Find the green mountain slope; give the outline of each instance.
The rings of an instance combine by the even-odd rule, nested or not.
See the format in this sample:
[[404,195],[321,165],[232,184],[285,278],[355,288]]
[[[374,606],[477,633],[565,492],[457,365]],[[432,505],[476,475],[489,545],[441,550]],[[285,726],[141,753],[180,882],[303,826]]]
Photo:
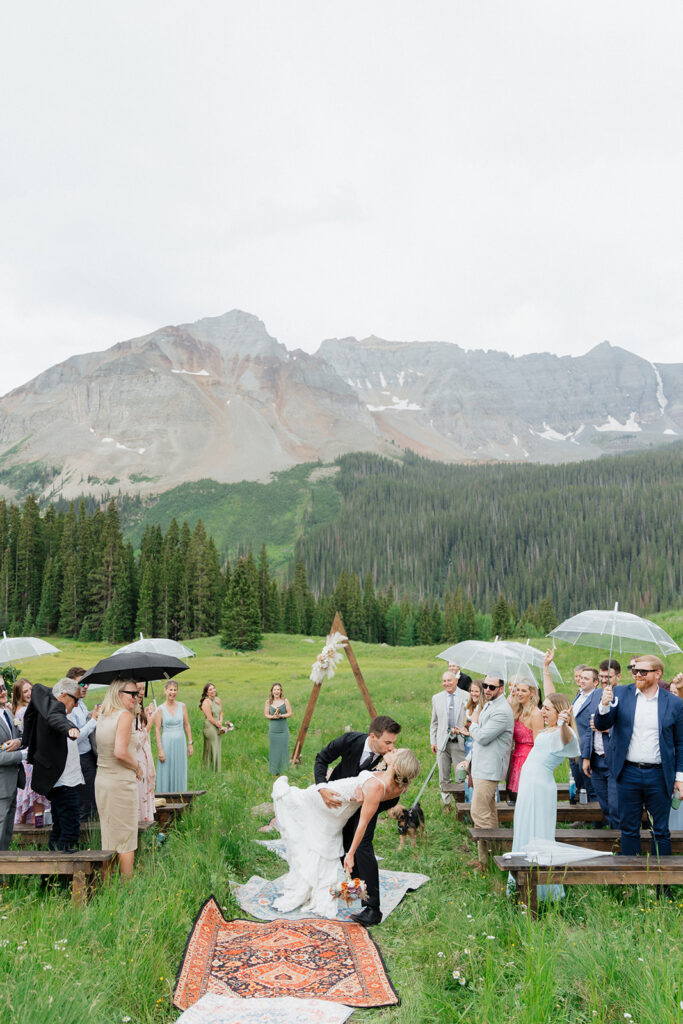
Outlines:
[[165,492],[149,502],[124,497],[118,499],[124,536],[137,549],[146,523],[158,523],[165,532],[173,518],[180,522],[187,521],[191,529],[201,517],[208,534],[213,536],[219,554],[233,559],[250,546],[256,553],[265,542],[272,569],[277,571],[285,568],[293,557],[295,544],[304,524],[313,527],[334,521],[338,515],[341,503],[340,493],[334,482],[338,469],[309,463],[275,474],[269,483],[243,482],[232,484],[220,484],[209,479],[185,484]]

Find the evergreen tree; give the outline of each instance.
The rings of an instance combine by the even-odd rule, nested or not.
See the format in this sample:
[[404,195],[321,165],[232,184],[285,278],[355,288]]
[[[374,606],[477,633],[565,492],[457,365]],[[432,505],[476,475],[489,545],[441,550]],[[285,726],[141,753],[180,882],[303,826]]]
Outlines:
[[45,564],[39,610],[36,622],[36,630],[39,635],[48,635],[56,632],[59,616],[59,601],[61,589],[61,571],[58,556],[49,555]]
[[416,618],[415,627],[415,642],[419,645],[427,645],[432,643],[432,621],[431,610],[429,602],[425,600],[421,604]]
[[553,604],[550,597],[546,597],[540,602],[538,610],[538,624],[545,634],[549,633],[553,629],[557,626],[558,622]]
[[432,606],[431,619],[432,624],[431,643],[436,644],[441,643],[443,636],[443,617],[438,603],[435,599]]
[[474,607],[472,601],[468,600],[465,605],[464,614],[463,612],[464,634],[463,639],[475,639],[477,635],[476,619]]
[[494,635],[501,639],[505,639],[511,635],[510,611],[506,600],[503,594],[499,593],[498,597],[493,607],[492,614],[492,628]]
[[261,645],[262,635],[257,583],[253,565],[249,566],[248,559],[243,557],[238,560],[232,575],[229,592],[225,599],[221,639],[222,646],[240,650],[255,650]]
[[301,633],[301,623],[294,585],[293,584],[286,588],[284,607],[283,620],[283,628],[285,633],[290,634],[297,634]]

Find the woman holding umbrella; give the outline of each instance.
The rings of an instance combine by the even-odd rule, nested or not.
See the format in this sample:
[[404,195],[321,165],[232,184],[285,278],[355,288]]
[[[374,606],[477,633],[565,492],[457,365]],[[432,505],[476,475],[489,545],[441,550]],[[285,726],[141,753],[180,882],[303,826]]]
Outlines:
[[95,788],[96,803],[100,820],[102,848],[106,850],[117,850],[120,874],[125,877],[132,877],[135,851],[138,841],[138,782],[142,777],[142,769],[135,756],[136,746],[133,735],[133,725],[138,693],[135,680],[123,678],[114,680],[108,688],[99,715],[96,730],[98,761]]

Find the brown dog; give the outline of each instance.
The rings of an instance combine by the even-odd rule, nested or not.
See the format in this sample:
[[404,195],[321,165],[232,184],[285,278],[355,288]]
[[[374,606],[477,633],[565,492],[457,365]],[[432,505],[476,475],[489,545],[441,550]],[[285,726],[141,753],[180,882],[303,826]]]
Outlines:
[[417,836],[422,840],[424,836],[424,815],[419,803],[408,809],[399,804],[387,811],[387,816],[397,820],[399,836],[399,851],[403,849],[407,836],[410,840],[411,845],[415,848]]

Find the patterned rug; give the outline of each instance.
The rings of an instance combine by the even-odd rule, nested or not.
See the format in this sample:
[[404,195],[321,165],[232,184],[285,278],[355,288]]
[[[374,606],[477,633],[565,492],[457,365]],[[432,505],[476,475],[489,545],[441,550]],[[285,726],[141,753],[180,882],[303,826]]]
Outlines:
[[200,910],[190,935],[175,987],[174,1006],[186,1010],[207,992],[242,998],[262,998],[286,996],[322,999],[357,1007],[398,1005],[399,999],[386,973],[379,951],[364,926],[323,919],[306,919],[298,921],[253,922],[241,920],[226,921],[214,897],[210,897]]
[[175,1024],[343,1024],[353,1012],[353,1008],[323,1000],[296,999],[291,997],[260,999],[241,999],[206,993],[191,1007],[182,1013]]
[[[269,880],[255,874],[244,884],[230,882],[231,890],[240,907],[251,916],[261,920],[299,920],[312,917],[297,911],[285,913],[274,909],[273,904],[283,893],[283,884],[281,878]],[[396,908],[408,891],[415,890],[430,880],[425,874],[380,870],[380,905],[384,919]],[[342,921],[351,921],[350,915],[363,909],[360,901],[356,901],[347,908],[343,902],[338,901],[338,919]]]

